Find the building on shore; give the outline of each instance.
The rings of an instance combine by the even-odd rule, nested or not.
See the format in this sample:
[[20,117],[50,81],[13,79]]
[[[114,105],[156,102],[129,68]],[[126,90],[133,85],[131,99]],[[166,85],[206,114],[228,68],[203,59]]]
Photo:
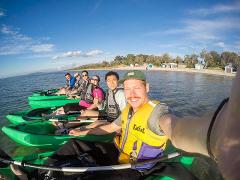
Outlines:
[[195,69],[198,70],[203,70],[204,66],[203,64],[198,63],[196,64],[195,65]]
[[178,64],[176,63],[163,63],[161,66],[161,67],[166,68],[178,68]]
[[225,66],[225,73],[233,73],[233,69],[232,64],[228,64],[230,65]]

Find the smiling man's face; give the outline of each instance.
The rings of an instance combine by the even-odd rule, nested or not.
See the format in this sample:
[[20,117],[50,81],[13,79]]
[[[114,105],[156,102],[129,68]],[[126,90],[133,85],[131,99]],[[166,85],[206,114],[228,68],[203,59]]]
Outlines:
[[125,80],[123,84],[124,84],[124,90],[125,96],[127,100],[127,101],[131,106],[132,107],[134,112],[135,112],[143,105],[148,102],[148,97],[147,93],[149,92],[149,85],[144,82],[144,81],[136,79],[127,79],[129,80]]

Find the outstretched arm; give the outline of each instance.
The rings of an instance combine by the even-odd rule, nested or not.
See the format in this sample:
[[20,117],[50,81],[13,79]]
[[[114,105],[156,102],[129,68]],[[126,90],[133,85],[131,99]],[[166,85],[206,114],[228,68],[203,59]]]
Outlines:
[[79,129],[74,129],[69,132],[69,135],[77,136],[91,134],[100,135],[109,134],[117,131],[121,129],[122,128],[114,123],[109,123],[111,124],[101,126],[91,129],[83,130],[83,131]]
[[[217,158],[217,163],[223,175],[227,179],[237,179],[240,177],[240,173],[239,169],[240,165],[240,102],[240,68],[233,83],[233,84],[229,100],[229,102],[225,104],[217,116],[214,124],[212,130],[210,138],[210,146],[214,156]],[[208,155],[207,147],[206,143],[207,139],[207,134],[211,120],[212,120],[213,114],[209,114],[205,116],[200,118],[189,117],[183,118],[178,118],[172,115],[166,115],[160,118],[159,124],[162,129],[171,140],[176,147],[181,149],[185,151],[199,153],[206,155]]]
[[206,155],[208,155],[206,147],[206,143],[207,135],[208,127],[210,123],[210,118],[208,118],[213,116],[211,115],[205,115],[205,116],[201,118],[191,117],[179,118],[173,115],[165,115],[161,117],[160,122],[160,127],[169,138],[175,147],[182,149],[185,151],[195,153],[200,153]]

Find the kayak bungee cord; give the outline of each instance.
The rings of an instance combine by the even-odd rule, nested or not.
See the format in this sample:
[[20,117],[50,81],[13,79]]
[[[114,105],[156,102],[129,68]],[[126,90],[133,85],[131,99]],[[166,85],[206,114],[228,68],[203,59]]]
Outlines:
[[161,161],[169,160],[177,157],[181,155],[179,152],[175,152],[167,155],[165,155],[161,157],[148,160],[143,160],[139,162],[130,163],[126,164],[112,165],[106,166],[86,167],[56,167],[44,165],[39,165],[28,163],[27,163],[20,161],[15,161],[11,159],[9,159],[11,157],[8,157],[8,159],[2,157],[0,157],[0,161],[5,164],[12,164],[25,167],[29,167],[33,168],[38,169],[53,171],[65,172],[74,173],[88,172],[91,171],[91,172],[96,171],[109,171],[113,170],[130,169],[134,169],[138,166],[148,163],[153,163]]

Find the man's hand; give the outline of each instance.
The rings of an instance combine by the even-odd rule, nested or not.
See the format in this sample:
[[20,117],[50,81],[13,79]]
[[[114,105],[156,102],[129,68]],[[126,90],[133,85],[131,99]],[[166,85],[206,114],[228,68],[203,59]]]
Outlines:
[[88,134],[88,131],[87,130],[83,131],[79,129],[72,129],[71,131],[70,129],[69,135],[75,136],[86,135]]

